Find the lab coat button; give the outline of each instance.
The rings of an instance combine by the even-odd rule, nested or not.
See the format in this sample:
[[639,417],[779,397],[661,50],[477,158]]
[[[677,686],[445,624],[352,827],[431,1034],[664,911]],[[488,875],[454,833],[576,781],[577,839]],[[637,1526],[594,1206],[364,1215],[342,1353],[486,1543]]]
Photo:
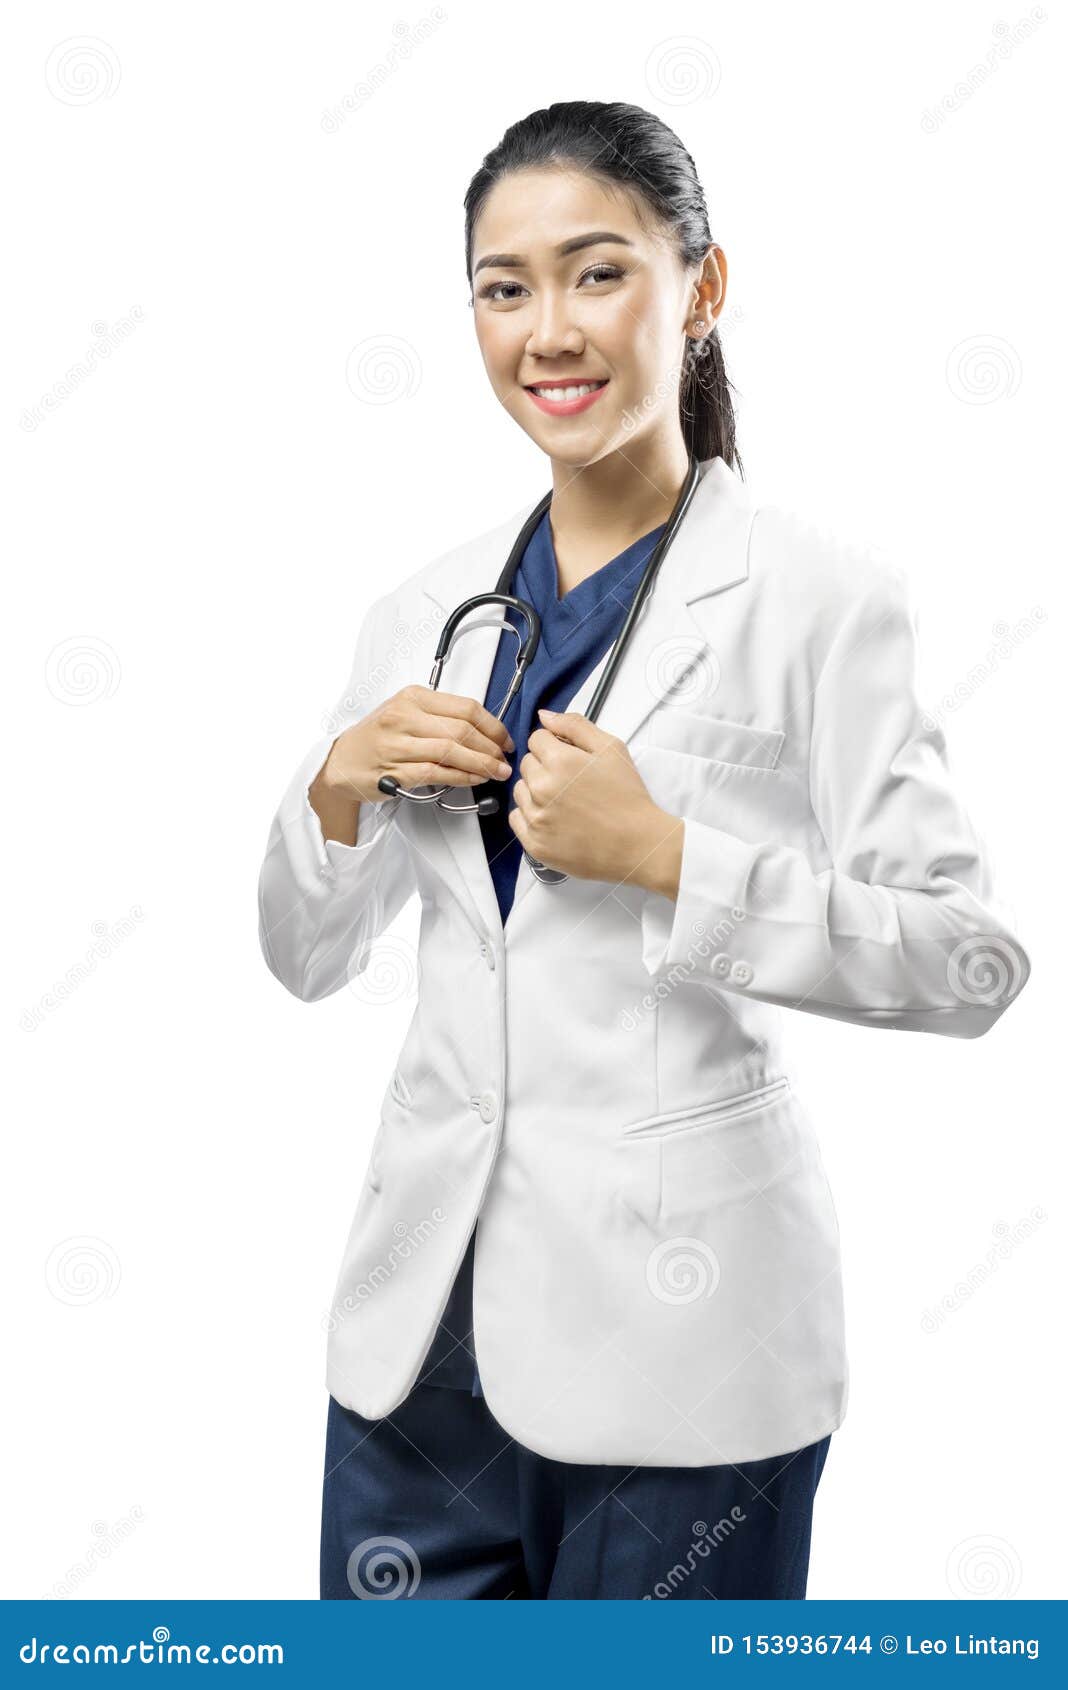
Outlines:
[[733,981],[740,985],[747,985],[752,981],[753,973],[751,965],[740,958],[731,966],[730,976]]
[[479,1111],[481,1119],[488,1123],[495,1119],[497,1111],[497,1102],[495,1094],[491,1091],[482,1092],[479,1102]]
[[481,955],[486,962],[491,971],[495,969],[495,956],[492,948],[486,941],[482,941],[479,948]]
[[727,954],[721,952],[712,957],[710,966],[712,971],[717,977],[724,978],[728,977],[731,971],[731,960]]

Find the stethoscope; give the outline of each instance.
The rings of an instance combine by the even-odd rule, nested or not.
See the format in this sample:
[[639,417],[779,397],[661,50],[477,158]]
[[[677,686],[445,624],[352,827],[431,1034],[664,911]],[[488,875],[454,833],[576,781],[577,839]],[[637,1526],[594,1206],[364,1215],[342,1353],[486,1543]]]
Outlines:
[[[525,621],[525,635],[509,622],[483,618],[472,627],[491,625],[515,635],[517,646],[514,672],[495,717],[502,721],[537,651],[541,633],[541,619],[535,607],[510,591],[528,543],[552,500],[551,489],[533,510],[520,531],[493,592],[473,596],[456,607],[443,625],[428,685],[436,691],[459,624],[473,611],[491,606],[511,608]],[[659,569],[693,497],[700,478],[699,461],[691,456],[685,480],[665,528],[647,563],[625,619],[585,713],[587,720],[596,722],[644,604],[651,591]],[[484,817],[498,812],[499,799],[491,795],[463,803],[447,801],[446,795],[459,790],[445,785],[419,790],[402,788],[394,776],[384,775],[378,779],[378,789],[387,796],[423,803],[431,802],[451,813],[475,813]],[[537,879],[546,885],[559,884],[569,876],[535,860],[525,850],[523,855]]]

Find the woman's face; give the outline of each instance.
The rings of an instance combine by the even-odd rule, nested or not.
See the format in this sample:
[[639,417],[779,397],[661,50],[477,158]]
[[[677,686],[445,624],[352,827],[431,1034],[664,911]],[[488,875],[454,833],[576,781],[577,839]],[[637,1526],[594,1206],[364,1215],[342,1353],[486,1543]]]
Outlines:
[[[499,401],[552,459],[575,466],[588,465],[643,436],[679,434],[679,388],[687,331],[700,319],[707,335],[723,301],[727,265],[720,249],[711,247],[703,266],[684,271],[669,238],[655,234],[651,210],[640,224],[629,194],[611,188],[592,175],[563,167],[511,172],[491,189],[474,229],[472,290],[476,331],[486,370]],[[590,386],[596,391],[553,400],[551,392]]]

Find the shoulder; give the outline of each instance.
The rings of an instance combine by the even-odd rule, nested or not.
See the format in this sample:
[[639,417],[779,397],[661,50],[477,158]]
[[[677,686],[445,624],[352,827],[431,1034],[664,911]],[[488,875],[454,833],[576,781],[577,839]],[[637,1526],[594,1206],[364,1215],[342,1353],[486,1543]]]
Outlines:
[[418,621],[432,615],[436,607],[446,614],[465,597],[478,592],[491,591],[523,522],[538,500],[531,498],[504,519],[436,555],[387,590],[372,603],[368,614],[381,627],[397,621]]
[[884,617],[889,614],[912,615],[912,586],[908,574],[888,549],[785,505],[771,501],[754,503],[749,552],[750,581],[756,596],[790,619],[790,625],[819,644],[830,644],[842,629],[860,619]]

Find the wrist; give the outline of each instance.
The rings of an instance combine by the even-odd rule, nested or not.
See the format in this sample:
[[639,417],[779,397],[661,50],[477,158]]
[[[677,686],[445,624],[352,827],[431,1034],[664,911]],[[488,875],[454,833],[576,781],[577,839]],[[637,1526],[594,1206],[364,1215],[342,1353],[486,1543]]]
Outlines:
[[684,836],[684,820],[653,804],[641,830],[636,865],[628,879],[673,901],[677,899],[680,879]]
[[[378,790],[376,777],[372,769],[359,754],[361,748],[356,727],[335,739],[316,778],[319,789],[337,803],[382,803],[385,795]],[[344,746],[340,743],[343,738],[350,742]]]

